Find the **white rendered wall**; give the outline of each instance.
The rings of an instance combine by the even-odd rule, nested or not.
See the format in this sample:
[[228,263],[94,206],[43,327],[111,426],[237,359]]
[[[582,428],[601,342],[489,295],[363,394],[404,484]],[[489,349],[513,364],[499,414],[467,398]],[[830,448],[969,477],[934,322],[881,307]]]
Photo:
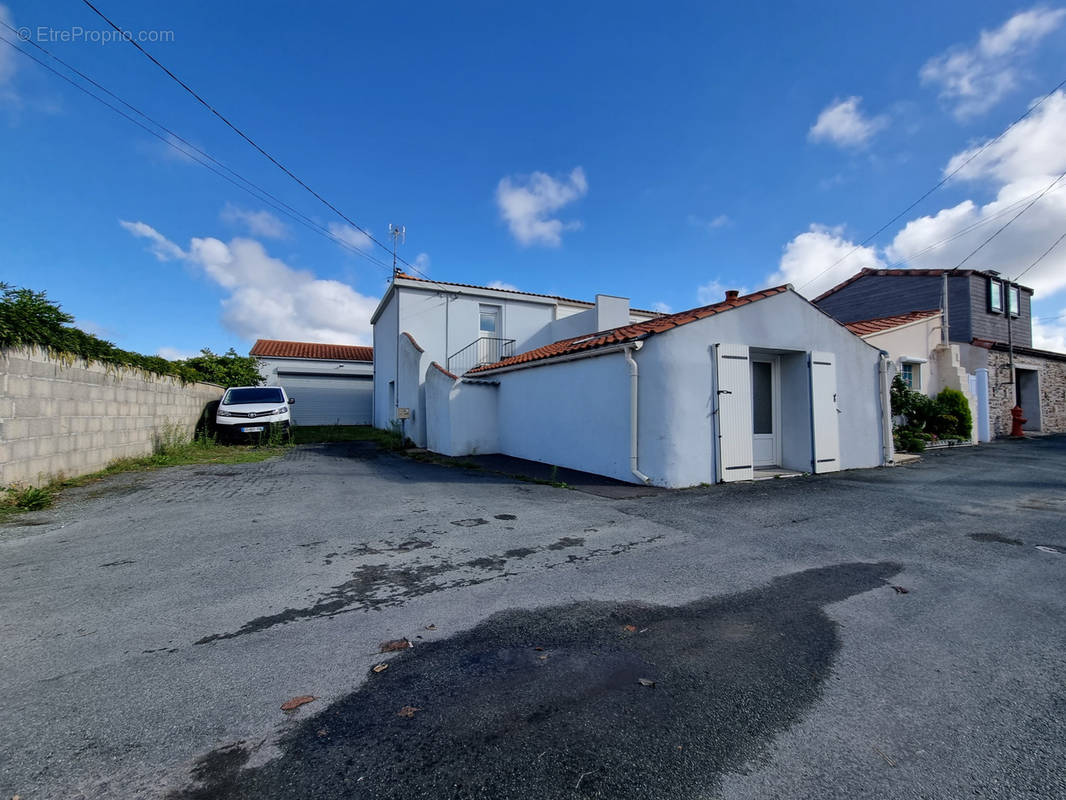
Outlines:
[[505,373],[492,377],[499,382],[499,452],[518,457],[585,471],[629,481],[634,480],[629,468],[629,371],[623,355],[617,353]]
[[376,428],[388,429],[394,415],[394,409],[390,402],[389,383],[395,379],[398,329],[397,325],[398,299],[394,292],[373,327],[374,383],[373,423]]
[[869,344],[888,353],[889,360],[893,361],[896,373],[901,373],[901,359],[912,358],[926,359],[927,363],[920,364],[920,391],[924,394],[931,395],[940,389],[940,377],[937,373],[937,365],[930,354],[941,343],[940,316],[932,317],[882,332],[863,337]]
[[[640,369],[639,462],[641,471],[652,477],[655,484],[678,487],[716,481],[714,424],[713,345],[719,343],[745,344],[753,348],[789,351],[828,351],[836,355],[840,436],[840,463],[842,469],[879,466],[882,462],[882,451],[878,351],[790,291],[647,338],[644,348],[635,356]],[[809,419],[805,432],[809,437]]]
[[278,373],[324,374],[334,376],[372,376],[374,372],[373,364],[369,362],[359,362],[353,361],[264,357],[259,357],[259,371],[266,385],[279,385]]
[[498,384],[487,382],[457,382],[432,364],[427,368],[425,385],[427,436],[427,449],[447,455],[456,456],[499,452],[498,429]]

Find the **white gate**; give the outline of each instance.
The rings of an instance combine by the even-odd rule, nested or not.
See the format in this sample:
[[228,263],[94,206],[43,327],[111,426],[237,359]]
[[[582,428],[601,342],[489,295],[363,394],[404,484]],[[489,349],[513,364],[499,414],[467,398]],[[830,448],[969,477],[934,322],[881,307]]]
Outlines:
[[812,351],[809,358],[810,376],[813,449],[813,472],[818,473],[840,471],[839,452],[839,428],[835,363],[835,356],[831,353]]
[[753,479],[753,431],[750,364],[748,347],[743,345],[716,344],[716,374],[718,451],[719,481],[728,482]]

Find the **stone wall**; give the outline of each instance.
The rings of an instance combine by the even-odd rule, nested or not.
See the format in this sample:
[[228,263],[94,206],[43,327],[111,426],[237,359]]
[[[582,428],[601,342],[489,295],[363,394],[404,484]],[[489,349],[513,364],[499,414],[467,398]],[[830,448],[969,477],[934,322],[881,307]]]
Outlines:
[[[1015,356],[1015,368],[1034,369],[1039,373],[1039,383],[1041,399],[1040,418],[1041,425],[1040,430],[1045,433],[1066,433],[1066,361],[1025,354]],[[1015,404],[1014,388],[1010,380],[1009,357],[1008,353],[992,349],[988,354],[989,384],[989,409],[993,436],[1005,436],[1009,434],[1011,426],[1010,410]]]
[[0,352],[0,486],[19,484],[41,484],[61,475],[71,477],[100,470],[116,459],[151,454],[158,438],[167,430],[181,430],[191,436],[207,404],[220,398],[223,388],[209,384],[183,384],[174,377],[149,375],[136,370],[80,360],[55,358],[38,348],[14,348]]

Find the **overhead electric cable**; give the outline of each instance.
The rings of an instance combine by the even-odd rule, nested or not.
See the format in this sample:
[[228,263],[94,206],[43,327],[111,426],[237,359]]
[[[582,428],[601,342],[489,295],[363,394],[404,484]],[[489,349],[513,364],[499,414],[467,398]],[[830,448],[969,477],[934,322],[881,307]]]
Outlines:
[[991,139],[965,159],[928,190],[841,257],[800,286],[801,290],[846,260],[856,252],[867,245],[888,228],[948,182],[952,178],[1001,139],[1013,128],[1028,117],[1038,108],[1066,84],[1066,79],[1064,79],[1032,105],[999,134]]

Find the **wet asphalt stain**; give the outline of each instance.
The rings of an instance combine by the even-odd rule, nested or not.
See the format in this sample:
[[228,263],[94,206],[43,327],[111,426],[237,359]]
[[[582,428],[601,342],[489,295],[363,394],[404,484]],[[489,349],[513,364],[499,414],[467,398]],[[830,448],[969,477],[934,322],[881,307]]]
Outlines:
[[537,548],[514,548],[504,552],[504,557],[509,559],[512,558],[520,559],[538,552]]
[[883,585],[901,568],[893,563],[855,563],[809,570],[782,577],[759,589],[673,608],[626,604],[588,603],[495,615],[466,633],[424,644],[391,660],[389,669],[289,731],[279,742],[281,755],[259,767],[244,769],[252,749],[240,743],[208,753],[197,762],[191,785],[170,795],[170,800],[247,800],[279,797],[376,798],[608,798],[615,800],[711,795],[721,774],[739,769],[818,702],[840,644],[838,628],[822,607]]
[[[280,612],[255,618],[234,631],[204,636],[193,644],[203,645],[263,631],[292,622],[334,616],[355,611],[367,611],[403,605],[408,600],[440,591],[474,586],[518,574],[506,570],[508,560],[543,551],[555,551],[583,545],[585,539],[564,537],[543,548],[526,548],[531,552],[519,557],[514,550],[500,555],[490,555],[459,562],[437,557],[432,563],[394,564],[365,564],[357,567],[349,580],[333,587],[319,597],[309,606],[285,609]],[[662,538],[654,537],[569,556],[566,560],[543,565],[546,570],[565,564],[582,562],[607,555],[615,555]],[[370,552],[379,553],[383,550],[366,551],[358,549],[353,553],[360,555]]]
[[451,522],[451,524],[461,527],[472,527],[489,524],[488,520],[481,518],[471,518]]
[[408,552],[433,546],[433,541],[414,537],[398,543],[386,540],[374,544],[364,543],[345,551],[344,555],[357,557],[371,555],[378,555],[387,553]]
[[100,568],[106,568],[120,566],[131,565],[137,562],[133,560],[125,559],[117,561],[105,563],[100,565],[99,564]]
[[503,513],[494,516],[494,518],[498,520],[511,521],[516,520],[517,516],[513,514]]
[[1017,546],[1021,546],[1025,543],[1019,539],[1007,537],[996,533],[971,533],[968,537],[978,542],[997,543]]

